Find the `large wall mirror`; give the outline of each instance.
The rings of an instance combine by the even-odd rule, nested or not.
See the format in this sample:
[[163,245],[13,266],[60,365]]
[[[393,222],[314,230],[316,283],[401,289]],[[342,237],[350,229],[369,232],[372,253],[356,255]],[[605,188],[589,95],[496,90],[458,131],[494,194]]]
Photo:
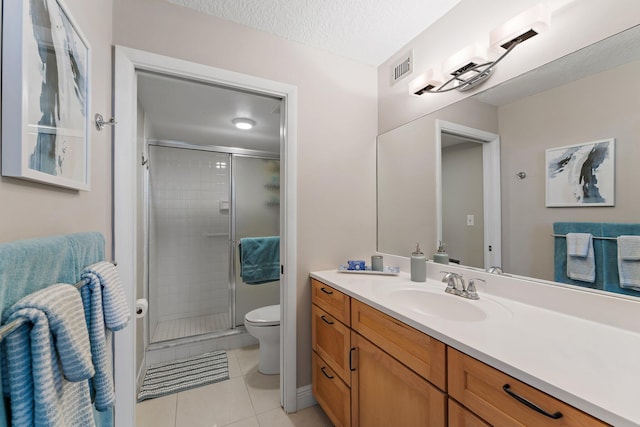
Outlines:
[[[511,80],[380,135],[377,142],[378,158],[377,189],[378,251],[408,257],[418,241],[429,259],[435,251],[439,238],[452,242],[445,247],[451,258],[458,258],[463,265],[487,268],[486,255],[465,253],[464,241],[470,242],[471,236],[456,243],[460,236],[486,223],[483,197],[466,205],[454,201],[472,199],[465,191],[476,194],[480,191],[475,178],[463,178],[456,189],[447,190],[442,181],[449,175],[460,177],[483,165],[471,160],[451,166],[449,160],[442,159],[443,145],[456,145],[456,141],[445,143],[438,140],[440,122],[452,123],[499,136],[500,212],[492,217],[499,219],[501,255],[489,262],[501,266],[506,273],[550,281],[554,280],[554,250],[553,223],[558,222],[640,223],[640,199],[637,188],[640,179],[640,79],[640,25],[606,39]],[[615,206],[546,207],[546,149],[610,139],[615,139]],[[456,151],[473,150],[473,142],[465,141]],[[453,210],[441,214],[445,202],[454,206]],[[480,251],[492,243],[485,236]],[[624,291],[627,295],[640,296],[640,292]],[[448,217],[446,225],[439,215]]]

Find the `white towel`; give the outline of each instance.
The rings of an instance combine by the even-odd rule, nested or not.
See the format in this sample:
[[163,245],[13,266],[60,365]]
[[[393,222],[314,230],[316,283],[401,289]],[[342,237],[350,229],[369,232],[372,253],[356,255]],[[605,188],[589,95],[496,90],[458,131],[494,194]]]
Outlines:
[[567,251],[567,275],[570,279],[592,283],[595,282],[595,275],[596,271],[592,235],[588,233],[566,233]]
[[588,233],[567,233],[566,238],[567,250],[567,254],[571,256],[575,256],[583,258],[589,256],[589,250],[592,244],[592,235]]
[[117,269],[111,262],[99,262],[86,268],[82,273],[82,278],[90,281],[87,285],[81,288],[81,293],[85,311],[89,326],[89,336],[91,347],[92,360],[95,367],[95,374],[90,383],[94,392],[95,407],[99,411],[104,411],[113,406],[115,402],[111,345],[112,331],[117,331],[126,326],[130,318],[127,302]]
[[22,298],[9,309],[7,322],[20,318],[28,321],[6,337],[6,366],[8,370],[8,388],[11,401],[12,426],[46,426],[50,427],[95,426],[93,412],[87,379],[94,375],[89,340],[81,298],[75,287],[67,284],[55,284]]
[[623,288],[629,288],[637,290],[640,290],[640,236],[619,236],[617,240],[618,248],[618,269],[620,286]]

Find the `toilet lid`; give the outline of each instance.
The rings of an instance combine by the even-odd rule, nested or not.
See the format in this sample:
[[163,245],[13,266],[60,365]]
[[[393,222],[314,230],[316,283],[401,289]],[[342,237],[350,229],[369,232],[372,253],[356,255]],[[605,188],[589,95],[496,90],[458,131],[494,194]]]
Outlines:
[[245,321],[256,324],[259,324],[263,326],[269,326],[276,325],[280,323],[280,304],[263,307],[253,310],[246,314]]

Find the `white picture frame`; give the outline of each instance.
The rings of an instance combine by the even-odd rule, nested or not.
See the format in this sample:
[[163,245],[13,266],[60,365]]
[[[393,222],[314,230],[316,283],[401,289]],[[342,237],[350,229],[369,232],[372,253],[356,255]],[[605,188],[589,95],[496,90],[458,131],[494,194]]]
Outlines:
[[615,206],[615,138],[609,138],[591,142],[564,146],[546,150],[546,207],[576,207]]
[[90,69],[91,47],[62,0],[4,0],[2,35],[2,175],[29,180],[76,190],[90,190]]

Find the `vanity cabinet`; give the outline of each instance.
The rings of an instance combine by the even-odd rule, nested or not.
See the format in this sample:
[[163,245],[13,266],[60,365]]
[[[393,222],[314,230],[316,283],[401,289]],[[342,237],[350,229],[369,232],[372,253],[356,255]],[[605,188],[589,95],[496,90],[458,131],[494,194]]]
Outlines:
[[[585,427],[589,426],[598,427],[608,425],[601,421],[518,380],[455,349],[448,348],[448,388],[449,396],[492,425],[497,426],[530,426]],[[474,424],[457,424],[461,425],[476,425]],[[535,411],[532,406],[539,408]],[[541,414],[543,410],[547,415]]]
[[[312,278],[312,388],[314,396],[336,427],[403,426],[446,427],[599,427],[608,425],[597,419],[451,347],[408,325],[317,280]],[[535,410],[533,406],[549,414],[545,415]]]
[[314,395],[335,426],[406,426],[444,427],[446,423],[446,396],[445,345],[375,309],[354,299],[319,281],[312,279],[312,389]]

